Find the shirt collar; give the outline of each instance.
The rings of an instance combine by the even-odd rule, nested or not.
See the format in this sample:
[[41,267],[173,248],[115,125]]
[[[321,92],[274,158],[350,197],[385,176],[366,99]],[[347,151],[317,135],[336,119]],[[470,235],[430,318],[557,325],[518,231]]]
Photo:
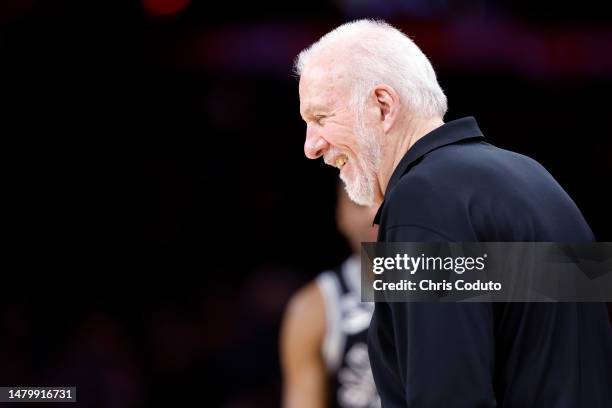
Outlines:
[[[385,198],[399,181],[404,174],[410,169],[415,162],[430,152],[438,148],[464,140],[475,138],[484,138],[484,137],[474,117],[470,116],[448,122],[430,132],[418,140],[406,153],[393,172],[386,189]],[[379,224],[381,214],[384,204],[384,200],[376,214],[374,220],[374,224]]]

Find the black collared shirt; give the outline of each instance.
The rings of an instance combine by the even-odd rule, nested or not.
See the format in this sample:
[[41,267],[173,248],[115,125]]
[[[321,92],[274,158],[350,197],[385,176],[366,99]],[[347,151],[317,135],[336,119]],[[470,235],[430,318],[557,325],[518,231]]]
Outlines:
[[[369,332],[369,351],[373,373],[384,407],[521,407],[612,407],[612,333],[604,304],[568,303],[377,303]],[[547,241],[570,242],[595,240],[591,230],[573,201],[547,171],[537,162],[525,156],[498,148],[486,142],[474,118],[469,117],[447,123],[418,140],[409,150],[394,171],[385,194],[385,200],[374,220],[379,224],[379,242],[470,241]]]
[[[475,139],[485,139],[482,133],[473,117],[467,117],[449,122],[431,132],[416,142],[409,150],[402,159],[394,171],[387,186],[385,197],[396,186],[402,176],[420,159],[426,154],[436,149],[453,143]],[[381,213],[384,205],[381,205],[374,219],[374,224],[379,224]]]

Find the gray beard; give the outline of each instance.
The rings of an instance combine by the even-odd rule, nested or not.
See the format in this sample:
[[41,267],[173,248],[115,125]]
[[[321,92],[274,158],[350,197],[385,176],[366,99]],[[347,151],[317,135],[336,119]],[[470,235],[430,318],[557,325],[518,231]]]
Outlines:
[[341,178],[345,185],[345,189],[350,199],[359,205],[368,206],[374,205],[375,195],[375,187],[377,182],[376,175],[380,167],[381,155],[381,147],[375,137],[365,127],[360,118],[357,119],[358,123],[356,127],[356,136],[362,153],[360,158],[356,158],[358,166],[355,166],[355,178],[352,180],[345,180],[341,175]]

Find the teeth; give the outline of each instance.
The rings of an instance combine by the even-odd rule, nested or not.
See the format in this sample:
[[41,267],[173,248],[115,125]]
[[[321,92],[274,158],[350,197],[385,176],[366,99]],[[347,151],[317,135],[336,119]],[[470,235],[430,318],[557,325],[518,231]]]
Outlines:
[[340,157],[338,158],[337,158],[335,163],[337,167],[341,169],[346,163],[347,160],[345,158],[341,157]]

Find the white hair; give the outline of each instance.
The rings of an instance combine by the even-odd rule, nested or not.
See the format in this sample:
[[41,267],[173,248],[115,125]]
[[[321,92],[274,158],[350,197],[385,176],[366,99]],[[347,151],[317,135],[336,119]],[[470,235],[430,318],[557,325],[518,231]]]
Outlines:
[[363,19],[343,24],[325,35],[316,42],[302,51],[295,60],[294,68],[296,75],[301,76],[305,68],[313,57],[325,54],[340,55],[342,59],[342,68],[350,70],[351,86],[353,90],[351,103],[353,108],[363,107],[366,99],[375,85],[382,83],[389,85],[398,92],[401,101],[406,104],[413,114],[426,117],[437,116],[443,117],[447,110],[447,99],[438,83],[433,67],[428,59],[414,42],[402,32],[383,21]]

